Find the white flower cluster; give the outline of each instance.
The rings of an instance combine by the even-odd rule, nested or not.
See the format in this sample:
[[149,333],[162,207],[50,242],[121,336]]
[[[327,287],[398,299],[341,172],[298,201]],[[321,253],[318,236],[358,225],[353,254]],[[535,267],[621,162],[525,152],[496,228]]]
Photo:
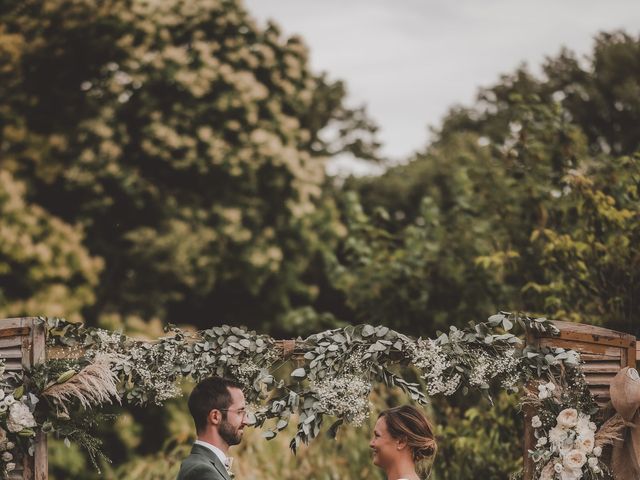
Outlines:
[[484,350],[472,352],[475,353],[470,357],[472,362],[469,378],[469,383],[474,386],[481,387],[485,387],[489,385],[490,380],[499,376],[503,376],[502,386],[507,389],[513,388],[517,383],[519,379],[518,370],[520,359],[515,356],[515,349],[510,349],[495,355],[490,355]]
[[344,417],[347,421],[359,427],[368,417],[370,409],[369,400],[369,395],[371,388],[371,384],[359,376],[351,374],[346,374],[329,378],[314,382],[312,386],[317,398],[316,408],[321,411],[330,415],[338,417]]
[[343,367],[345,372],[363,375],[369,371],[370,365],[364,357],[367,352],[367,348],[364,346],[356,346],[350,353],[346,358]]
[[431,339],[424,340],[419,339],[411,349],[412,363],[423,372],[422,376],[427,382],[427,390],[430,396],[441,393],[448,396],[453,394],[459,387],[461,380],[461,376],[457,373],[447,378],[445,376],[446,370],[453,366],[442,349],[443,348]]
[[[566,408],[559,413],[556,418],[556,424],[548,433],[540,432],[543,424],[538,415],[532,418],[532,426],[536,429],[537,443],[536,448],[543,451],[540,458],[546,462],[540,476],[540,480],[577,480],[582,479],[586,469],[590,469],[595,476],[603,471],[598,461],[602,451],[601,447],[595,445],[595,438],[596,424],[590,421],[590,416],[579,412],[573,408]],[[554,391],[555,387],[547,383],[538,395],[546,398],[549,390]]]
[[131,347],[130,354],[131,359],[130,363],[131,369],[143,389],[151,394],[152,399],[156,404],[160,404],[166,400],[180,395],[180,390],[176,383],[176,366],[185,364],[191,361],[189,354],[174,344],[168,343],[160,343],[158,344]]
[[5,397],[5,393],[4,391],[0,389],[0,414],[2,414],[8,411],[10,406],[14,403],[16,402],[16,401],[13,395],[6,395]]
[[249,385],[253,382],[255,375],[262,369],[256,363],[251,360],[247,360],[232,368],[234,375],[241,384],[245,385]]
[[120,334],[98,329],[95,333],[98,337],[97,347],[93,351],[96,356],[103,353],[109,354],[124,372],[131,375],[135,384],[149,394],[149,399],[158,404],[182,394],[176,383],[176,369],[183,365],[192,363],[192,359],[188,353],[176,344],[169,342],[163,342],[152,344],[133,344],[123,354],[121,342],[122,338]]
[[538,385],[538,397],[541,401],[542,400],[546,399],[552,396],[556,388],[555,384],[553,382],[549,382],[546,384],[542,384]]

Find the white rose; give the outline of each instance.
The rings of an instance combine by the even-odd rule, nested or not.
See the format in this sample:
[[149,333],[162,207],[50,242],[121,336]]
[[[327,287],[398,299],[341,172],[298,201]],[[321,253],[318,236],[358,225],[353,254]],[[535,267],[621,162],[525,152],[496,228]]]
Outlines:
[[578,421],[578,414],[577,410],[572,408],[562,410],[557,417],[557,422],[561,427],[566,428],[572,428],[576,426]]
[[576,441],[576,447],[586,453],[591,453],[595,446],[595,440],[593,432],[589,431],[589,434],[583,435],[579,435]]
[[557,473],[561,473],[564,469],[563,465],[560,463],[556,463],[554,466],[554,471]]
[[588,460],[588,465],[593,468],[593,467],[597,466],[598,462],[598,458],[594,457],[590,457]]
[[9,407],[14,404],[15,404],[16,401],[13,395],[8,395],[3,399],[3,403]]
[[580,470],[568,469],[564,469],[560,474],[560,479],[563,480],[578,480],[582,478],[582,471]]
[[5,403],[0,403],[0,413],[3,413],[7,411],[8,407]]
[[16,466],[16,464],[14,463],[7,463],[5,466],[5,470],[8,472],[15,470]]
[[13,449],[15,446],[16,445],[12,442],[7,442],[6,446],[7,450],[13,450]]
[[541,400],[543,400],[549,397],[548,391],[545,388],[544,390],[540,390],[539,395],[538,393],[538,398]]
[[552,392],[554,391],[556,387],[554,383],[550,382],[548,382],[545,386],[547,390],[548,390]]
[[12,459],[13,461],[13,455],[9,452],[4,452],[1,457],[4,462],[10,462]]
[[552,444],[559,448],[563,444],[567,437],[567,431],[558,426],[554,426],[549,433],[549,438]]
[[538,439],[537,443],[537,447],[540,447],[546,445],[548,440],[547,439],[546,437],[542,437]]
[[572,470],[580,470],[586,462],[587,460],[586,456],[584,452],[580,450],[575,449],[570,451],[565,455],[563,460],[563,464],[567,469]]
[[550,462],[545,465],[540,474],[540,476],[538,480],[553,480],[554,474],[554,465]]
[[533,417],[531,421],[531,424],[533,428],[540,428],[542,425],[542,423],[538,415],[537,415]]
[[592,453],[597,457],[599,457],[602,453],[602,448],[599,446],[594,447],[594,448]]
[[24,403],[15,403],[10,406],[8,419],[7,420],[7,427],[10,432],[19,432],[24,429],[36,427],[36,422],[29,408]]

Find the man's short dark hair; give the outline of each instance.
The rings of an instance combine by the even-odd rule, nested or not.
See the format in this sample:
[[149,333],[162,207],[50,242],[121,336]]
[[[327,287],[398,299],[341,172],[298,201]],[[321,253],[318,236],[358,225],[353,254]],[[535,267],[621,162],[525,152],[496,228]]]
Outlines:
[[[232,404],[232,398],[228,388],[235,388],[242,389],[242,385],[231,379],[219,377],[208,377],[197,384],[189,396],[188,405],[191,414],[194,420],[197,432],[199,433],[204,430],[207,424],[207,419],[210,412],[215,409],[222,410],[226,410]],[[226,418],[225,412],[223,414]]]

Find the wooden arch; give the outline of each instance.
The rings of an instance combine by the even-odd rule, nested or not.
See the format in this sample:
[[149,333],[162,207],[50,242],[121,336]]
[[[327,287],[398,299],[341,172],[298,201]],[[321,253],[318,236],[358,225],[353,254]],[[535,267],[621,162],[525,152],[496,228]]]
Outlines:
[[[529,332],[526,339],[527,344],[539,347],[558,347],[579,351],[584,363],[583,367],[589,387],[601,407],[606,406],[609,401],[609,385],[611,380],[620,369],[626,366],[635,367],[640,354],[640,346],[634,336],[599,327],[558,321],[554,323],[561,333],[557,336],[542,335]],[[65,354],[58,349],[48,352],[46,346],[46,326],[42,319],[34,317],[4,319],[0,320],[0,358],[5,360],[6,372],[18,372],[45,361],[49,355],[55,359]],[[48,478],[48,467],[46,435],[39,433],[35,440],[35,456],[18,459],[16,469],[8,478],[12,480],[44,480]],[[526,452],[535,444],[530,412],[525,411],[524,466],[524,480],[533,480],[533,465]],[[278,342],[284,356],[294,360],[300,356],[295,340],[283,340]]]

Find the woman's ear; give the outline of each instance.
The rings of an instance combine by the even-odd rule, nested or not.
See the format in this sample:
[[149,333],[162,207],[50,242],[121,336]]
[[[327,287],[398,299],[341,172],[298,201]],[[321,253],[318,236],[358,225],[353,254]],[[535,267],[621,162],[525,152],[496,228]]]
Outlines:
[[407,443],[406,439],[403,438],[401,439],[396,440],[396,446],[399,451],[403,450],[407,447]]

